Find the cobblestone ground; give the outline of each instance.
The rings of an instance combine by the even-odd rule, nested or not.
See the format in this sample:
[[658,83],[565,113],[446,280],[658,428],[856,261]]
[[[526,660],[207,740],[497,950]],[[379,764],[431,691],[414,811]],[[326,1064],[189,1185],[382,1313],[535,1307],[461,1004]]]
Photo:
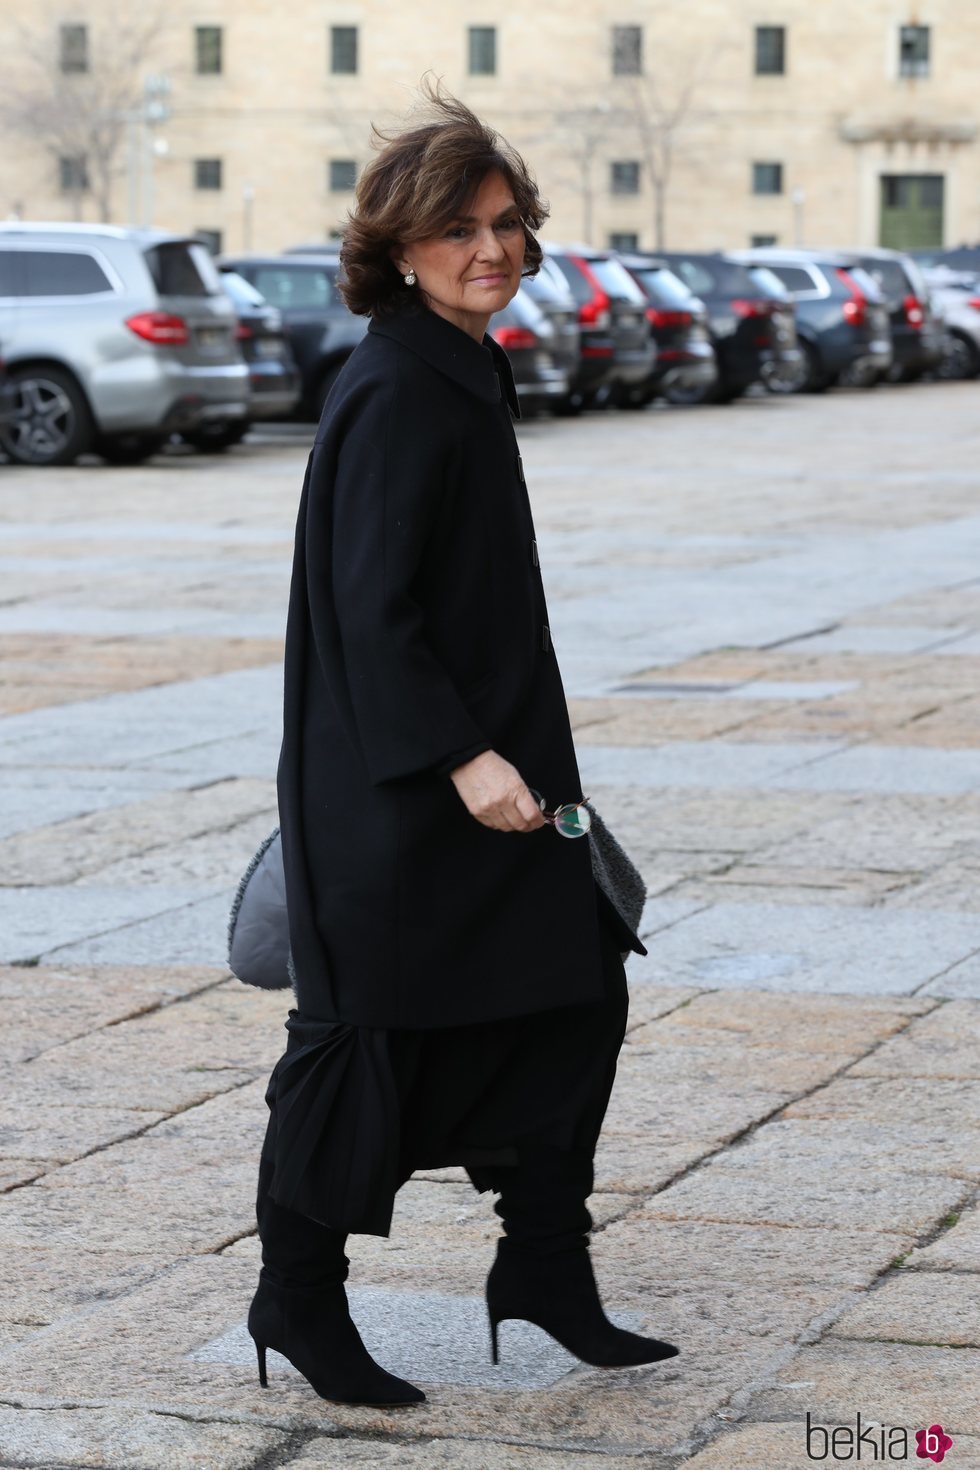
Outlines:
[[610,1310],[682,1345],[681,1357],[650,1369],[608,1374],[576,1365],[533,1328],[504,1327],[502,1367],[491,1368],[479,1294],[496,1235],[491,1209],[454,1170],[414,1180],[403,1190],[391,1239],[353,1242],[353,1310],[382,1361],[426,1385],[428,1404],[400,1413],[330,1406],[279,1360],[261,1391],[243,1321],[257,1267],[252,1205],[266,1075],[281,1046],[285,999],[251,992],[227,976],[222,952],[229,891],[273,820],[282,633],[292,526],[306,453],[301,441],[269,437],[219,460],[173,456],[136,470],[0,471],[0,649],[2,653],[0,919],[4,1120],[0,1133],[0,1463],[12,1466],[233,1470],[365,1466],[458,1470],[794,1470],[816,1458],[858,1458],[848,1434],[916,1463],[915,1431],[939,1423],[953,1439],[950,1466],[980,1467],[980,853],[980,522],[976,385],[958,384],[526,424],[521,433],[556,633],[588,791],[645,869],[647,960],[631,963],[632,1017],[597,1169],[595,1264]]

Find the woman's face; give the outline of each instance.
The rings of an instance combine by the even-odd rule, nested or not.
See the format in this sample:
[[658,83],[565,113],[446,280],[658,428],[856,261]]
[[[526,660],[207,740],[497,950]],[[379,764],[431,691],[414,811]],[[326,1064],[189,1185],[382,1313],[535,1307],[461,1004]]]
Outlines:
[[403,245],[394,256],[395,265],[404,274],[412,269],[431,309],[481,341],[490,316],[510,302],[519,287],[525,252],[525,232],[510,187],[501,173],[495,170],[485,177],[473,197],[464,207],[465,214],[451,221],[437,236]]

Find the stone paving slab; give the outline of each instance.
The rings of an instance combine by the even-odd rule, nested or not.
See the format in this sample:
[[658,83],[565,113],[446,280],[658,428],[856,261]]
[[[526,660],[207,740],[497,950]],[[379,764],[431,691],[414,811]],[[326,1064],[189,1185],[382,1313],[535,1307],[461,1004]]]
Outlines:
[[900,1272],[884,1282],[837,1318],[828,1335],[832,1337],[959,1347],[980,1347],[980,1275],[953,1274],[919,1270],[912,1272]]
[[903,1263],[904,1267],[929,1271],[980,1272],[980,1206],[975,1205],[956,1218],[954,1222],[933,1241],[910,1252]]
[[172,843],[182,844],[213,834],[216,828],[228,847],[227,831],[257,815],[266,815],[276,810],[275,784],[251,779],[224,781],[198,789],[162,793],[145,800],[26,831],[7,839],[0,854],[0,883],[5,887],[69,884],[82,877]]
[[[89,958],[81,941],[89,941],[132,926],[199,905],[203,899],[199,888],[192,885],[120,889],[112,886],[89,885],[85,887],[43,886],[27,889],[0,889],[0,963],[22,963],[35,957],[58,955],[59,962],[80,963]],[[186,953],[187,947],[148,959],[148,963],[213,963],[221,958],[212,942],[209,954]],[[106,963],[123,962],[117,946],[117,955],[106,954]]]
[[[774,1422],[748,1425],[723,1434],[694,1457],[684,1461],[685,1470],[809,1470],[816,1456],[825,1450],[826,1442],[820,1435],[814,1435],[811,1455],[807,1451],[805,1420],[796,1423]],[[980,1439],[974,1436],[957,1435],[949,1463],[965,1470],[980,1470]],[[838,1442],[842,1456],[847,1451],[852,1459],[856,1453],[854,1439],[843,1435]],[[869,1459],[873,1446],[881,1448],[876,1429],[871,1442],[864,1445],[863,1457]],[[832,1432],[834,1428],[855,1430],[854,1418],[847,1424],[824,1423],[820,1426]],[[914,1429],[909,1435],[911,1455],[915,1454]]]
[[0,1464],[66,1470],[70,1467],[109,1467],[113,1470],[237,1470],[250,1470],[258,1457],[287,1449],[288,1437],[284,1433],[257,1425],[189,1420],[170,1414],[99,1406],[36,1410],[0,1406]]
[[977,1390],[980,1352],[966,1347],[951,1351],[936,1347],[889,1343],[872,1343],[829,1338],[825,1341],[802,1347],[775,1385],[753,1396],[747,1417],[763,1422],[784,1418],[802,1425],[807,1409],[819,1424],[854,1424],[858,1409],[866,1422],[872,1419],[889,1426],[904,1426],[910,1430],[940,1422],[950,1435],[978,1436],[980,1429],[980,1395]]
[[323,1438],[318,1438],[305,1446],[297,1459],[288,1461],[288,1470],[344,1470],[348,1467],[357,1467],[361,1470],[469,1470],[570,1470],[570,1458],[575,1470],[636,1470],[650,1462],[640,1458],[575,1453],[572,1458],[563,1451],[547,1451],[540,1448],[509,1444],[475,1443],[459,1439],[434,1440],[411,1443],[388,1441],[383,1443]]
[[[222,884],[219,891],[201,899],[199,887],[194,889],[195,901],[165,906],[150,901],[153,895],[172,891],[152,884],[145,889],[129,890],[144,895],[144,906],[155,911],[124,926],[116,926],[60,946],[45,954],[64,963],[84,965],[119,965],[128,962],[135,965],[219,965],[227,960],[227,923],[237,884]],[[88,886],[73,890],[82,895],[91,891]]]
[[980,916],[958,913],[914,913],[797,905],[718,903],[698,909],[658,936],[656,947],[630,969],[633,979],[665,979],[720,988],[754,986],[771,990],[833,992],[879,995],[910,993],[936,980],[932,993],[943,994],[942,975],[980,948]]
[[199,967],[102,967],[98,970],[30,965],[19,967],[0,967],[0,997],[4,1019],[0,1042],[0,1062],[24,1061],[65,1042],[91,1034],[105,1026],[149,1012],[181,997],[226,981],[227,969]]

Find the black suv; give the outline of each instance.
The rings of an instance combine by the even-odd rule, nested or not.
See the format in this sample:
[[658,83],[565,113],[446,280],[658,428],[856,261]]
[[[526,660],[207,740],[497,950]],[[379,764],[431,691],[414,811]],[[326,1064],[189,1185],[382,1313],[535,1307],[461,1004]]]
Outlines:
[[693,392],[695,396],[713,389],[718,379],[716,355],[710,339],[707,307],[659,257],[637,254],[622,254],[620,258],[646,294],[648,303],[646,313],[658,352],[656,364],[648,384],[648,395],[652,400],[659,392],[683,402]]
[[855,251],[852,257],[874,280],[883,294],[890,316],[894,359],[889,375],[893,381],[907,382],[916,381],[939,362],[942,352],[942,331],[932,312],[928,289],[918,264],[908,255],[884,248]]
[[892,351],[888,309],[875,282],[844,252],[768,247],[736,253],[754,274],[764,269],[770,277],[774,276],[795,302],[798,334],[804,357],[797,387],[810,392],[821,392],[843,380],[853,385],[872,386],[892,365]]
[[581,335],[579,368],[571,384],[571,406],[616,402],[628,406],[638,406],[645,401],[645,389],[656,359],[656,347],[651,339],[646,314],[647,300],[641,288],[613,253],[584,246],[556,246],[546,245],[546,258],[560,269],[576,302]]
[[732,256],[713,253],[663,251],[660,256],[708,309],[709,328],[718,361],[719,377],[715,387],[700,391],[701,399],[725,404],[741,396],[752,383],[779,375],[791,376],[799,372],[800,356],[792,304],[778,291],[764,292],[743,263]]
[[367,329],[367,319],[350,313],[335,288],[340,269],[338,253],[258,256],[222,256],[220,266],[236,271],[281,313],[282,327],[302,377],[302,413],[318,420],[328,392],[344,363]]

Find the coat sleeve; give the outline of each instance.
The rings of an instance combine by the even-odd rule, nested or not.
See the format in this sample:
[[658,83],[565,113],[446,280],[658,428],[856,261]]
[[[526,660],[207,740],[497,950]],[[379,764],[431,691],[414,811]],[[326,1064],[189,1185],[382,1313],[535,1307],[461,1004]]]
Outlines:
[[[436,518],[445,512],[450,453],[445,435],[428,431],[411,385],[401,386],[397,371],[389,381],[363,392],[338,429],[335,442],[316,445],[312,459],[307,547],[307,575],[315,637],[318,623],[334,618],[358,738],[372,784],[421,772],[453,769],[455,753],[490,749],[490,743],[465,706],[451,678],[427,641],[424,609],[419,600],[418,575]],[[329,547],[329,575],[324,577],[324,552]],[[322,602],[332,591],[332,609]]]

